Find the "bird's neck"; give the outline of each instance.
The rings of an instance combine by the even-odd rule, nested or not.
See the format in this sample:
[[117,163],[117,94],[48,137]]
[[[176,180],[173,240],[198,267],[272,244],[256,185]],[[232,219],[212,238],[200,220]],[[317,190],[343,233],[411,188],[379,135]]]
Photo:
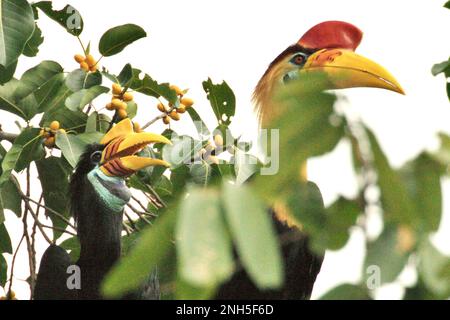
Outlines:
[[80,243],[80,256],[77,264],[81,270],[82,290],[85,295],[87,294],[86,298],[98,298],[98,289],[101,282],[105,275],[113,265],[120,258],[121,252],[121,236],[123,213],[123,209],[119,212],[113,212],[105,205],[103,200],[99,197],[91,183],[86,178],[81,188],[82,192],[72,195],[78,199],[72,210],[77,222],[77,233]]

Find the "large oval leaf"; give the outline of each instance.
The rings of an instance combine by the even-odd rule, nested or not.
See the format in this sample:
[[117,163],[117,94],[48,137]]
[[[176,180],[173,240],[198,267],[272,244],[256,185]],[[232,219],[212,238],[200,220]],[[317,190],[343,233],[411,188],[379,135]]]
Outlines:
[[14,96],[16,100],[22,99],[38,90],[40,87],[44,86],[53,79],[53,77],[58,75],[62,73],[63,69],[57,62],[51,61],[43,61],[38,65],[28,70],[23,74],[17,87],[14,92]]
[[80,139],[77,136],[63,133],[56,133],[56,145],[60,148],[63,155],[72,167],[75,167],[78,162],[79,158],[85,149],[86,144]]
[[83,109],[87,104],[91,102],[100,95],[109,91],[109,88],[102,86],[95,86],[88,89],[83,89],[79,91],[74,93],[67,98],[65,102],[66,107],[71,110],[75,111]]
[[41,10],[50,18],[55,21],[63,27],[69,33],[75,36],[79,36],[83,30],[84,25],[81,16],[77,10],[70,5],[66,5],[63,9],[59,10],[54,10],[52,6],[52,1],[39,1],[41,2],[34,3],[33,6]]
[[114,267],[106,278],[103,284],[102,289],[103,294],[107,297],[115,298],[138,287],[148,276],[151,271],[163,260],[173,247],[173,232],[177,216],[176,211],[172,209],[164,212],[162,217],[158,218],[154,226],[149,227],[143,231],[142,235],[135,246],[131,249],[130,253],[126,256]]
[[116,54],[120,52],[127,46],[133,42],[141,38],[146,37],[146,32],[140,27],[136,25],[132,24],[126,24],[124,25],[118,26],[110,29],[104,33],[100,40],[99,47],[99,52],[104,56],[111,56]]
[[227,220],[230,226],[232,236],[238,252],[241,261],[246,270],[256,285],[262,289],[279,287],[283,281],[283,267],[279,247],[271,221],[270,216],[265,209],[263,204],[251,190],[246,186],[239,187],[225,182],[223,185],[223,203]]
[[34,16],[31,8],[29,4],[26,0],[0,0],[0,65],[6,67],[15,62],[23,51],[28,40],[32,35],[35,27]]
[[183,202],[180,207],[179,217],[176,228],[177,250],[177,255],[179,259],[178,269],[181,278],[192,285],[202,287],[209,287],[218,285],[229,278],[233,272],[234,264],[232,254],[231,240],[227,231],[221,211],[219,194],[217,190],[207,189],[194,189],[189,191],[189,196]]

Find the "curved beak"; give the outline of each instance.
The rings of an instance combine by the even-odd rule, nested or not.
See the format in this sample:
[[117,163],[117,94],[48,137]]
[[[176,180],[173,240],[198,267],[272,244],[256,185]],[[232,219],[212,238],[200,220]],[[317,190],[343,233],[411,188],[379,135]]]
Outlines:
[[311,55],[306,62],[300,73],[321,72],[325,73],[328,81],[327,89],[338,89],[360,87],[370,87],[387,89],[404,95],[404,91],[396,79],[388,71],[378,64],[362,56],[357,54],[350,50],[342,49],[324,49],[316,52]]
[[165,161],[158,159],[136,156],[135,154],[142,150],[146,145],[153,143],[158,143],[171,144],[170,140],[161,135],[143,132],[141,133],[129,132],[126,134],[122,134],[116,137],[108,143],[102,153],[102,157],[100,169],[108,176],[125,177],[131,175],[140,170],[146,167],[160,165],[168,167],[171,166]]

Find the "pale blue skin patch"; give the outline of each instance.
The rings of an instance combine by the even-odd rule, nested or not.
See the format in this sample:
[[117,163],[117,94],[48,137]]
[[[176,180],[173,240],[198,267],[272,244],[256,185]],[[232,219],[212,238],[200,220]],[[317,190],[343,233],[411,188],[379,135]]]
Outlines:
[[123,179],[119,177],[114,177],[108,176],[102,172],[98,166],[87,175],[89,181],[92,185],[99,196],[104,206],[111,211],[118,213],[122,212],[125,205],[130,201],[131,194],[125,183]]

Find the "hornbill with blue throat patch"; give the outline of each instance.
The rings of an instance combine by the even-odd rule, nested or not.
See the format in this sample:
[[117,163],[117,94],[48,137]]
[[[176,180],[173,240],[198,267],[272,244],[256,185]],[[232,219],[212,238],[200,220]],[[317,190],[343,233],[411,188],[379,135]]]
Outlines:
[[[159,165],[170,166],[163,160],[136,156],[135,154],[151,143],[161,143],[170,144],[169,140],[160,135],[143,132],[138,133],[134,132],[131,120],[125,119],[114,126],[102,139],[99,144],[93,144],[88,146],[79,161],[70,181],[70,209],[76,223],[78,237],[80,244],[80,256],[76,264],[79,268],[81,277],[80,290],[69,289],[67,283],[69,275],[68,268],[72,263],[69,256],[65,250],[55,245],[51,245],[44,254],[41,261],[34,294],[34,299],[100,299],[99,286],[105,275],[120,257],[121,253],[121,240],[122,224],[124,207],[130,199],[131,194],[123,179],[146,167]],[[157,299],[159,295],[157,282],[153,277],[140,291],[125,298],[134,298]]]
[[[278,116],[283,109],[279,106],[276,97],[278,92],[288,81],[304,78],[309,74],[320,74],[326,77],[326,89],[338,89],[358,87],[371,87],[385,89],[404,94],[403,90],[395,78],[386,70],[376,63],[354,52],[362,40],[362,32],[352,24],[340,21],[326,21],[313,27],[304,34],[296,44],[290,46],[275,58],[259,81],[253,95],[257,113],[263,128],[270,128],[271,121]],[[307,235],[301,231],[301,227],[286,212],[283,207],[274,206],[270,213],[280,240],[285,234],[296,240],[285,242],[279,241],[282,249],[285,277],[284,285],[278,290],[261,290],[253,282],[244,269],[235,273],[229,282],[224,285],[219,289],[216,298],[221,299],[309,299],[312,292],[314,283],[319,272],[323,261],[323,256],[311,251],[309,247]],[[301,179],[306,181],[306,163],[301,168]],[[308,183],[309,187],[316,188],[312,183]]]

